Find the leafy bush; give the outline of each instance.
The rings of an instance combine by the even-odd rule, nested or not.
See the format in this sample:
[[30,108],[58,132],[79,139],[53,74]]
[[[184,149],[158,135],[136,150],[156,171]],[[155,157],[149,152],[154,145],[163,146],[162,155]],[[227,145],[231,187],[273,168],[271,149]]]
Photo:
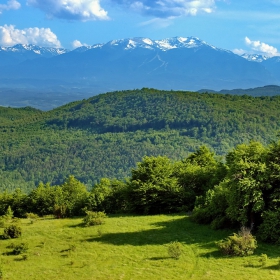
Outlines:
[[14,217],[14,213],[11,208],[9,205],[4,216],[6,220],[10,220]]
[[168,255],[173,258],[177,259],[181,256],[182,252],[182,244],[180,242],[176,241],[172,242],[168,245]]
[[4,228],[4,232],[3,237],[6,239],[13,238],[17,238],[21,236],[22,232],[22,231],[21,227],[16,224],[11,224],[13,225],[10,225]]
[[29,212],[31,213],[27,213],[25,214],[26,218],[33,220],[35,220],[39,218],[39,216],[37,214],[33,213]]
[[260,259],[259,257],[259,261],[261,265],[261,266],[265,266],[267,264],[268,256],[265,254],[261,254]]
[[17,255],[23,254],[27,253],[29,247],[27,243],[19,243],[21,244],[14,245],[13,249],[12,254]]
[[251,233],[249,228],[242,227],[238,234],[235,233],[224,240],[218,242],[218,246],[223,254],[227,255],[238,256],[245,256],[253,254],[253,253],[257,246],[257,242],[254,236],[253,237]]
[[104,223],[104,220],[107,216],[104,212],[100,212],[86,211],[86,215],[83,220],[83,221],[86,227],[87,226],[100,225]]

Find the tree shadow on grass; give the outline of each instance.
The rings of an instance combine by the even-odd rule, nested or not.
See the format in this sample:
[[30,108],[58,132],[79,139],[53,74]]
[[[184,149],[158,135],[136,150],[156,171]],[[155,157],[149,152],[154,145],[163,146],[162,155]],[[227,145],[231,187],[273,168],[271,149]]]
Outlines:
[[280,267],[279,264],[275,264],[277,265],[265,266],[261,268],[263,269],[272,270],[276,270],[280,271]]
[[211,248],[216,248],[215,242],[226,237],[229,233],[225,231],[216,231],[209,228],[209,226],[201,225],[196,224],[190,221],[188,217],[183,216],[182,218],[164,222],[152,223],[151,226],[156,227],[148,230],[129,232],[119,232],[102,234],[101,236],[97,236],[84,240],[90,242],[100,242],[108,244],[119,245],[130,245],[134,246],[153,245],[161,245],[169,243],[173,241],[177,241],[186,244],[198,244],[198,246],[203,246]]
[[169,257],[150,257],[152,258],[148,258],[145,260],[150,260],[155,261],[162,260],[173,259],[175,258]]

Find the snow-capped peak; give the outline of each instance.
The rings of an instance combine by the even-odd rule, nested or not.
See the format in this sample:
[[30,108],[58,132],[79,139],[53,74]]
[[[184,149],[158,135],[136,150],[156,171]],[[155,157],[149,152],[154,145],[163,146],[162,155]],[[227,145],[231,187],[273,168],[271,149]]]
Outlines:
[[3,51],[17,53],[21,53],[32,52],[38,55],[45,56],[53,56],[63,54],[67,52],[68,52],[68,50],[61,48],[44,47],[40,47],[35,45],[29,44],[19,44],[9,47],[2,47],[1,46],[0,51]]
[[264,55],[258,54],[248,54],[244,53],[244,54],[240,56],[242,57],[249,61],[260,62],[267,60],[269,57]]
[[155,41],[160,49],[164,51],[177,48],[192,48],[199,47],[203,45],[206,45],[212,47],[205,42],[196,37],[171,37],[173,38],[162,39],[164,40],[159,40]]
[[152,40],[148,38],[137,37],[135,38],[123,39],[117,40],[113,40],[107,43],[106,45],[115,47],[117,46],[122,48],[126,50],[129,50],[137,48],[156,49],[161,49],[159,50],[166,51],[171,49],[180,48],[192,48],[199,47],[203,45],[207,45],[213,48],[215,47],[209,45],[205,42],[196,37],[175,37],[159,40]]

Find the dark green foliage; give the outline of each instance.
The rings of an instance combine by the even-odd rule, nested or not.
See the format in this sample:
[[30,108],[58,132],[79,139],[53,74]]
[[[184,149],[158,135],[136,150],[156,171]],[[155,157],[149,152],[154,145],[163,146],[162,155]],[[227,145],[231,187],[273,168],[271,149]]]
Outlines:
[[144,88],[140,90],[116,92],[99,95],[87,100],[73,102],[49,112],[43,112],[28,108],[22,109],[0,108],[0,137],[1,141],[0,150],[0,175],[2,179],[0,183],[1,190],[7,189],[11,191],[20,186],[22,190],[28,192],[41,182],[49,182],[53,185],[61,185],[69,174],[73,174],[77,179],[89,186],[96,184],[101,178],[113,178],[122,179],[129,175],[129,171],[145,156],[154,156],[165,155],[174,160],[186,158],[188,154],[196,151],[199,146],[206,144],[219,155],[224,155],[237,144],[246,143],[252,138],[263,143],[267,143],[275,139],[280,123],[279,97],[256,98],[245,96],[238,96],[215,94],[202,94],[190,92],[170,92]]
[[268,242],[280,244],[280,209],[277,209],[273,211],[271,210],[265,211],[263,212],[262,217],[263,221],[258,230],[258,236],[259,236],[261,240]]
[[105,222],[105,218],[107,218],[107,216],[104,212],[100,212],[86,211],[86,215],[83,220],[85,226],[89,226],[100,225],[104,223]]
[[226,255],[235,256],[247,256],[253,254],[257,246],[257,242],[250,232],[249,228],[242,227],[239,233],[237,234],[235,233],[224,240],[218,242],[218,246],[222,253]]
[[22,254],[27,253],[27,252],[29,248],[28,244],[26,243],[19,243],[21,244],[14,245],[13,248],[12,254],[17,255],[18,255]]
[[55,218],[59,219],[62,218],[66,218],[67,216],[67,206],[65,204],[61,204],[59,205],[55,204],[53,208],[53,216],[54,214]]
[[22,233],[22,229],[19,225],[15,224],[12,224],[4,228],[4,232],[3,237],[6,239],[14,238],[18,238],[20,237]]
[[203,224],[210,224],[213,229],[227,228],[233,226],[233,224],[225,214],[226,209],[228,208],[227,195],[228,190],[225,186],[227,182],[223,182],[219,184],[221,185],[216,186],[212,189],[208,190],[204,196],[197,197],[196,204],[191,219],[196,222]]

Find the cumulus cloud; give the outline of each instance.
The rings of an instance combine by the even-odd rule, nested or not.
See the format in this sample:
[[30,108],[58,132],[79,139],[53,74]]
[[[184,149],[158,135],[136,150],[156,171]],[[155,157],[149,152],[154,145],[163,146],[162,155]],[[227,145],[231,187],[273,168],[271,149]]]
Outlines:
[[18,1],[14,0],[8,0],[6,4],[0,4],[0,14],[5,10],[15,10],[20,8],[21,6],[21,5]]
[[107,12],[100,5],[100,0],[27,0],[27,5],[33,6],[42,10],[46,13],[48,17],[53,18],[53,17],[71,20],[79,20],[83,21],[96,20],[105,20],[109,19]]
[[22,29],[16,29],[14,25],[5,25],[0,27],[0,45],[5,46],[12,46],[16,44],[33,44],[41,46],[50,47],[61,47],[61,44],[56,35],[52,32],[50,28],[38,28],[38,27]]
[[134,11],[145,15],[149,15],[160,18],[165,18],[183,16],[190,15],[194,16],[201,12],[207,13],[211,13],[215,8],[215,4],[216,0],[110,0],[122,5]]
[[82,43],[78,40],[74,40],[72,43],[72,47],[75,49],[83,46],[88,46],[88,44]]
[[269,56],[274,56],[278,54],[277,48],[274,47],[262,42],[258,41],[253,41],[251,40],[247,37],[245,37],[245,41],[246,45],[250,47],[253,50]]

